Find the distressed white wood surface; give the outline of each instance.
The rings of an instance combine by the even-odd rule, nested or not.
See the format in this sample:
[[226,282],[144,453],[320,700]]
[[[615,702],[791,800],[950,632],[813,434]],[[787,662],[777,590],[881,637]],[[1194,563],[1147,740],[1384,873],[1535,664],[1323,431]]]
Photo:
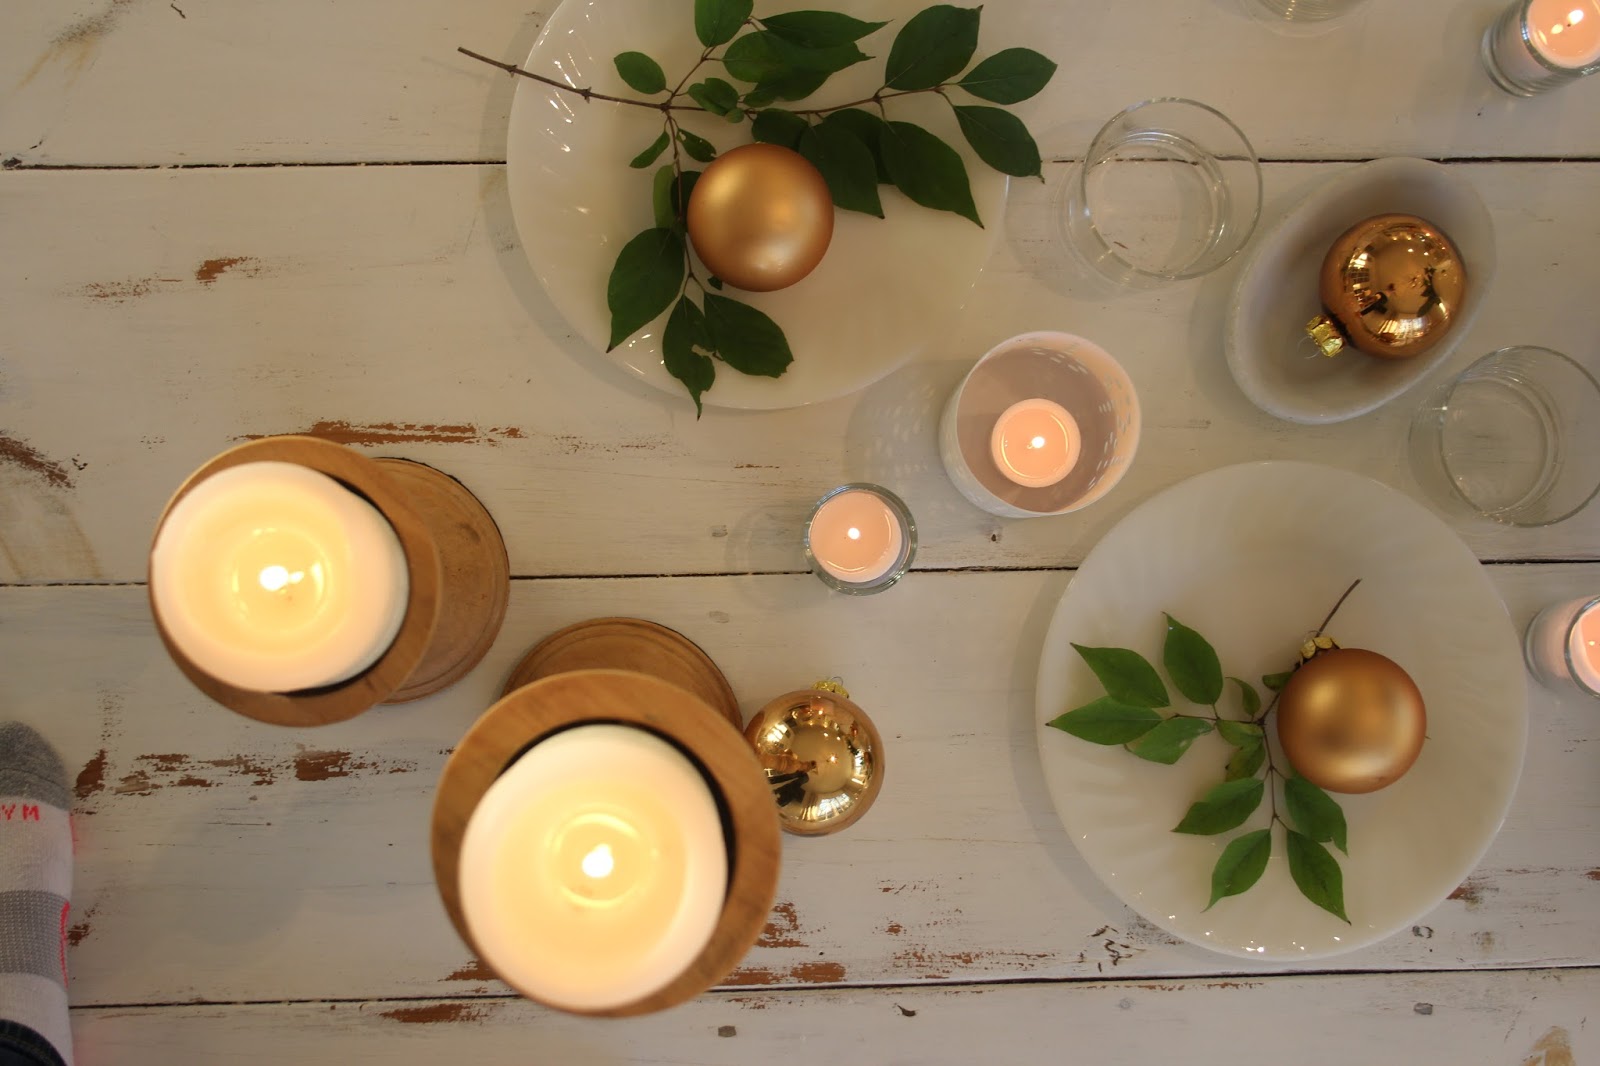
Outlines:
[[[506,630],[484,666],[447,694],[311,732],[270,729],[214,707],[183,681],[159,649],[140,588],[9,588],[0,599],[0,707],[48,732],[77,776],[79,843],[71,955],[76,1005],[458,996],[500,992],[453,934],[435,897],[425,843],[433,784],[451,745],[489,702],[521,650],[548,631],[584,617],[632,612],[682,629],[725,667],[747,713],[784,691],[839,673],[885,735],[890,768],[885,789],[868,818],[837,838],[786,839],[778,905],[765,935],[730,980],[736,986],[786,986],[1269,973],[1287,967],[1222,957],[1174,940],[1138,919],[1101,886],[1071,846],[1051,809],[1037,760],[1031,690],[1044,629],[1070,575],[1059,572],[916,574],[888,594],[858,602],[830,595],[810,576],[517,581]],[[1533,687],[1527,767],[1512,812],[1478,872],[1409,931],[1318,967],[1361,971],[1593,965],[1600,956],[1600,773],[1600,714]],[[1585,566],[1526,565],[1491,568],[1518,624],[1593,572]]]
[[[192,163],[501,160],[511,88],[506,77],[456,54],[457,45],[520,61],[554,3],[505,0],[445,4],[427,0],[280,0],[9,0],[0,52],[0,157],[27,165],[166,165]],[[1003,0],[985,7],[982,53],[1024,43],[1058,59],[1062,72],[1032,107],[1041,145],[1051,156],[1079,155],[1101,123],[1128,104],[1155,96],[1187,96],[1217,106],[1239,123],[1264,158],[1364,158],[1407,152],[1432,157],[1585,156],[1600,154],[1600,80],[1530,101],[1513,100],[1492,86],[1478,59],[1479,38],[1505,0],[1373,0],[1361,14],[1321,37],[1284,37],[1246,16],[1240,0],[1156,0],[1136,4]],[[843,0],[829,7],[872,13],[872,0]],[[648,42],[619,42],[618,49],[648,47]]]
[[1074,986],[1018,984],[970,988],[705,996],[671,1012],[644,1019],[605,1023],[560,1016],[521,1001],[440,1001],[92,1010],[75,1015],[82,1066],[166,1066],[175,1062],[248,1064],[317,1061],[425,1066],[444,1059],[493,1066],[534,1062],[616,1066],[626,1063],[746,1066],[760,1062],[869,1062],[879,1066],[925,1066],[930,1063],[1086,1063],[1139,1066],[1162,1062],[1390,1066],[1574,1066],[1600,1055],[1600,1033],[1585,1026],[1600,999],[1600,971],[1588,970],[1492,974],[1448,973],[1103,983]]
[[[1051,167],[1050,183],[1015,183],[1004,244],[991,261],[959,326],[925,359],[856,395],[806,409],[768,413],[711,411],[697,424],[688,400],[644,387],[574,337],[530,273],[509,219],[501,166],[0,173],[0,234],[27,253],[0,260],[0,581],[143,580],[148,531],[171,492],[201,462],[240,437],[328,425],[376,453],[419,457],[464,479],[499,519],[518,575],[775,572],[800,568],[799,527],[813,499],[842,480],[876,480],[902,494],[919,520],[921,568],[1074,565],[1121,516],[1156,490],[1218,465],[1266,457],[1311,459],[1353,469],[1416,493],[1403,452],[1410,413],[1427,383],[1372,415],[1325,428],[1290,425],[1256,410],[1236,388],[1224,364],[1221,323],[1239,265],[1198,283],[1142,292],[1110,292],[1075,271],[1051,235],[1051,199],[1066,167]],[[1018,332],[1062,328],[1095,339],[1125,363],[1143,400],[1145,430],[1132,472],[1103,502],[1074,516],[1028,521],[996,520],[965,503],[937,460],[935,420],[961,374],[991,345]],[[1534,343],[1569,352],[1600,373],[1594,239],[1600,223],[1592,164],[1460,164],[1494,212],[1501,266],[1481,316],[1448,364],[1451,371],[1504,344]],[[1541,531],[1456,522],[1483,559],[1592,559],[1600,549],[1600,508]],[[1346,164],[1268,166],[1269,221]]]

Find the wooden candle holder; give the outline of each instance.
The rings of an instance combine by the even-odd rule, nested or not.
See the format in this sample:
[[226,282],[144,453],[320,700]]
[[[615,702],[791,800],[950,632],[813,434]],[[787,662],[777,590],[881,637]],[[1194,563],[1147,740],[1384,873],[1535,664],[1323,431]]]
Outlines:
[[[442,902],[459,936],[484,959],[467,926],[459,895],[459,858],[468,821],[487,790],[513,761],[539,740],[569,727],[597,723],[620,723],[646,729],[675,744],[698,764],[717,796],[729,852],[729,880],[723,909],[711,938],[697,958],[668,985],[635,1002],[604,1010],[574,1012],[612,1017],[646,1014],[685,1002],[723,979],[754,944],[766,924],[775,898],[781,845],[778,819],[763,772],[737,726],[738,712],[725,678],[699,647],[673,631],[643,620],[607,618],[564,629],[537,645],[514,670],[507,694],[472,726],[447,762],[437,790],[431,831],[434,872]],[[719,707],[695,691],[703,687],[727,702]]]
[[370,459],[342,446],[307,436],[279,436],[246,443],[213,458],[185,481],[164,510],[156,535],[175,504],[202,482],[220,471],[246,463],[272,461],[292,463],[332,477],[371,503],[393,527],[405,556],[409,585],[407,609],[394,641],[378,660],[361,673],[336,685],[285,693],[270,693],[238,688],[202,670],[173,642],[151,595],[151,608],[158,632],[171,658],[195,686],[222,705],[253,719],[285,726],[318,726],[349,719],[378,704],[406,702],[434,694],[461,678],[486,655],[502,625],[509,594],[509,566],[503,539],[490,514],[459,481],[422,463],[401,459]]

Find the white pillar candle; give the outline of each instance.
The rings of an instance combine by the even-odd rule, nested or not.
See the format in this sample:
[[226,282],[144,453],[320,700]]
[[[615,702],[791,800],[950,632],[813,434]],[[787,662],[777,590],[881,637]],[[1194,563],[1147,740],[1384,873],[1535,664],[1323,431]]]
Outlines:
[[906,540],[906,532],[899,516],[879,494],[864,488],[851,488],[826,498],[814,513],[807,531],[807,543],[814,559],[825,572],[839,581],[851,584],[871,584],[898,570]]
[[374,663],[393,642],[405,614],[409,588],[405,558],[394,529],[373,506],[328,476],[289,462],[255,462],[227,468],[197,484],[172,507],[158,533],[152,550],[150,582],[155,609],[170,639],[200,669],[237,688],[268,692],[284,692],[330,685],[349,679]]
[[510,985],[542,1002],[568,1010],[599,1011],[634,1003],[669,984],[703,952],[720,917],[727,890],[727,851],[716,801],[701,772],[674,746],[645,730],[616,724],[595,724],[568,729],[534,745],[495,781],[470,816],[460,854],[459,885],[463,916],[483,959]]
[[1076,420],[1059,404],[1045,398],[1028,398],[1014,403],[999,416],[991,433],[991,453],[1000,472],[1009,480],[1023,487],[1047,487],[1060,481],[1074,468],[1081,452],[1081,434]]

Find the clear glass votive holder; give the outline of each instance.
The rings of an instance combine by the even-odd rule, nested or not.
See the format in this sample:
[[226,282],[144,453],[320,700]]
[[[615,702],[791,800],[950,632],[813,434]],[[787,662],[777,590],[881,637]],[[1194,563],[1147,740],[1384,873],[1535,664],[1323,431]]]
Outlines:
[[829,588],[852,596],[879,593],[894,585],[909,569],[916,553],[917,537],[913,516],[903,501],[891,491],[871,483],[849,483],[830,490],[819,499],[807,519],[802,542],[808,567]]
[[1531,97],[1600,71],[1600,0],[1516,0],[1486,29],[1479,52],[1488,75],[1501,90],[1516,96]]
[[[1012,337],[993,348],[974,365],[947,402],[939,427],[940,457],[951,482],[963,496],[980,509],[1002,517],[1027,518],[1065,514],[1090,505],[1111,491],[1131,465],[1137,450],[1141,427],[1140,407],[1132,382],[1120,364],[1097,344],[1069,333],[1041,331]],[[1071,425],[1072,460],[1055,479],[1042,483],[1003,470],[996,432],[1002,420],[1021,405],[1044,401]]]
[[1543,609],[1530,622],[1524,641],[1525,660],[1530,673],[1539,683],[1559,693],[1576,693],[1600,699],[1600,596],[1558,602]]
[[1240,129],[1217,109],[1186,99],[1160,98],[1132,105],[1111,119],[1096,135],[1079,166],[1073,169],[1058,192],[1060,233],[1065,243],[1096,270],[1120,284],[1143,285],[1200,277],[1227,262],[1243,248],[1256,226],[1262,202],[1261,173],[1253,147]]
[[1563,354],[1542,347],[1520,346],[1493,351],[1435,389],[1413,415],[1409,438],[1410,466],[1419,484],[1436,502],[1459,514],[1480,516],[1511,525],[1532,527],[1556,523],[1577,513],[1600,492],[1600,384],[1582,367]]
[[1339,18],[1364,4],[1367,0],[1241,0],[1247,6],[1267,16],[1292,22],[1324,22]]

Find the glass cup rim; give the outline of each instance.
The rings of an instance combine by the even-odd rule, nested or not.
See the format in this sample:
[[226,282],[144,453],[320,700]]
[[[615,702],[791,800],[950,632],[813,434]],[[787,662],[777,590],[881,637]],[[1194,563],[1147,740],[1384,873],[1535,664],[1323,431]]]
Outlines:
[[[1447,404],[1458,388],[1483,366],[1513,353],[1532,353],[1542,358],[1550,357],[1577,371],[1583,380],[1587,381],[1593,396],[1600,400],[1600,382],[1584,367],[1565,353],[1539,345],[1507,345],[1483,355],[1442,383],[1433,399],[1424,404],[1424,409],[1435,408],[1441,403]],[[1531,522],[1513,517],[1496,515],[1484,515],[1460,490],[1453,479],[1445,478],[1455,499],[1474,513],[1504,524],[1525,528],[1536,528],[1555,524],[1572,517],[1581,511],[1600,494],[1600,477],[1585,496],[1571,508],[1556,516]]]
[[[803,530],[802,542],[806,563],[811,572],[833,590],[851,595],[866,595],[883,591],[895,584],[909,571],[917,549],[917,532],[914,519],[908,507],[898,495],[883,486],[868,482],[848,482],[825,492],[810,509]],[[820,509],[829,501],[845,492],[863,489],[882,499],[901,522],[904,530],[904,541],[894,567],[886,574],[872,581],[852,583],[840,580],[823,569],[813,553],[810,539],[812,523]]]
[[1150,279],[1182,281],[1204,276],[1235,258],[1246,246],[1259,223],[1264,197],[1263,178],[1258,154],[1245,132],[1225,114],[1213,106],[1186,97],[1172,96],[1159,96],[1145,99],[1126,106],[1108,119],[1096,133],[1075,173],[1070,179],[1076,190],[1078,200],[1086,205],[1089,162],[1103,149],[1113,127],[1120,121],[1144,108],[1161,104],[1176,104],[1202,111],[1217,119],[1238,138],[1245,152],[1237,160],[1231,155],[1220,156],[1228,161],[1248,161],[1254,181],[1254,204],[1248,224],[1243,226],[1235,247],[1222,259],[1198,269],[1173,272],[1148,270],[1129,261],[1108,246],[1107,253],[1134,274]]

